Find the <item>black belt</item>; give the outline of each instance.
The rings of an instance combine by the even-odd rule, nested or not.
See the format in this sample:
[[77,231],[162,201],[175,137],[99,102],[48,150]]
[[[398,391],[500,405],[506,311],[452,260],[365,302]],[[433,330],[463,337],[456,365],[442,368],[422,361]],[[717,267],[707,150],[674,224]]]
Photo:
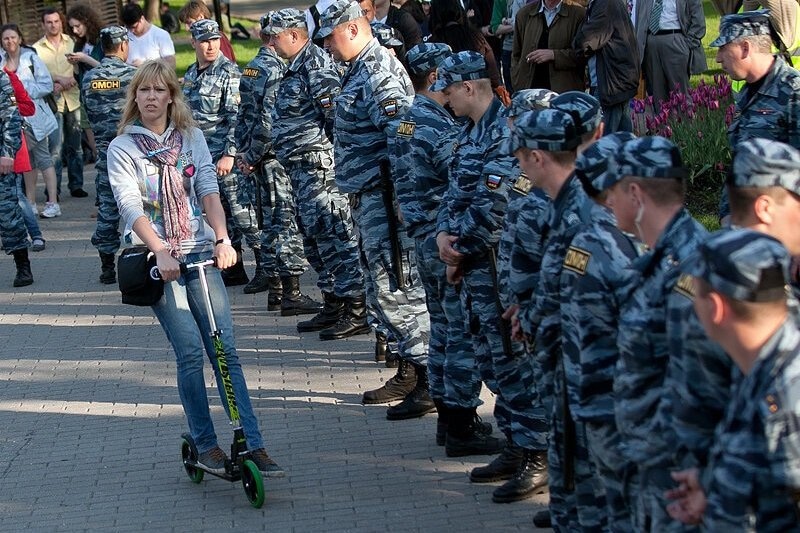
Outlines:
[[680,33],[682,33],[682,30],[678,29],[671,29],[669,30],[660,30],[654,33],[650,32],[648,32],[652,35],[660,36],[663,35],[670,35]]

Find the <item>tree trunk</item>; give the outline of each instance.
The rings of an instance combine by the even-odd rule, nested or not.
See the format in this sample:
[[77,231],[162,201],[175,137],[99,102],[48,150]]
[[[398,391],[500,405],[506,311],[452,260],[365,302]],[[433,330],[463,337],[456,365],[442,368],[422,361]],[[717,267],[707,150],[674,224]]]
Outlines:
[[160,22],[160,0],[144,0],[144,4],[143,8],[144,14],[146,19],[152,23]]

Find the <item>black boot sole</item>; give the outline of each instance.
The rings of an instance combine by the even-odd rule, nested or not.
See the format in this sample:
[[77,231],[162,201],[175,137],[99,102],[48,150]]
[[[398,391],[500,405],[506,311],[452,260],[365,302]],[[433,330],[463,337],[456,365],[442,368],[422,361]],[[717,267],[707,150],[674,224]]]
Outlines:
[[528,499],[539,494],[545,494],[548,490],[546,485],[544,486],[538,487],[530,491],[525,493],[506,496],[500,497],[495,497],[493,494],[492,501],[495,503],[511,503]]
[[297,326],[297,331],[301,333],[311,332],[318,331],[329,328],[336,324],[338,319],[333,321],[325,323],[310,324],[298,323]]
[[104,277],[102,274],[99,278],[99,282],[102,284],[110,285],[111,284],[115,284],[117,280],[116,281],[116,276],[110,277]]
[[512,478],[515,472],[511,472],[507,474],[499,474],[489,477],[475,477],[470,474],[470,481],[477,484],[484,483],[491,483],[499,481],[506,481]]
[[281,307],[280,312],[281,316],[292,316],[309,315],[313,315],[319,313],[320,309],[319,308],[315,309],[294,309],[290,308],[288,309]]
[[338,332],[331,334],[324,335],[320,334],[319,339],[323,341],[328,340],[338,340],[346,338],[353,336],[365,334],[371,332],[370,326],[365,324],[365,325],[342,332]]
[[250,285],[246,285],[243,290],[244,295],[245,294],[256,294],[268,291],[268,286],[259,286],[251,287]]
[[430,408],[426,408],[418,411],[406,411],[399,413],[391,411],[392,407],[387,410],[386,419],[392,421],[405,420],[422,417],[430,413],[436,412],[436,407],[432,404]]
[[33,284],[33,279],[23,279],[21,280],[15,279],[13,283],[13,287],[22,287],[27,286]]
[[374,399],[369,399],[363,396],[362,397],[362,404],[367,405],[374,405],[388,403],[394,401],[402,400],[412,391],[410,390],[406,392],[401,392],[395,395],[389,397]]

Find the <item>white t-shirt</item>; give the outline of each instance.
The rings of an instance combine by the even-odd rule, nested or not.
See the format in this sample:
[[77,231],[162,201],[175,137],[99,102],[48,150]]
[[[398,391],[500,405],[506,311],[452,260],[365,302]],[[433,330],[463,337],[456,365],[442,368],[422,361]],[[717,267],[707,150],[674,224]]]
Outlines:
[[153,25],[151,25],[148,31],[141,36],[137,37],[130,31],[128,31],[129,45],[129,50],[127,64],[133,64],[143,61],[171,56],[175,56],[175,48],[169,33],[164,30]]

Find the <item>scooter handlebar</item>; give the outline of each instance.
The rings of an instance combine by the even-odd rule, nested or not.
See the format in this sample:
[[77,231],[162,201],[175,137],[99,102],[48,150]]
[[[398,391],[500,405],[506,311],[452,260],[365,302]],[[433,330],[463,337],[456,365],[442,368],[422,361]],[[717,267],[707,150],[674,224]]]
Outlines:
[[180,270],[182,274],[186,274],[190,269],[194,269],[203,268],[207,266],[217,266],[217,257],[212,257],[211,259],[199,261],[191,263],[180,263]]

